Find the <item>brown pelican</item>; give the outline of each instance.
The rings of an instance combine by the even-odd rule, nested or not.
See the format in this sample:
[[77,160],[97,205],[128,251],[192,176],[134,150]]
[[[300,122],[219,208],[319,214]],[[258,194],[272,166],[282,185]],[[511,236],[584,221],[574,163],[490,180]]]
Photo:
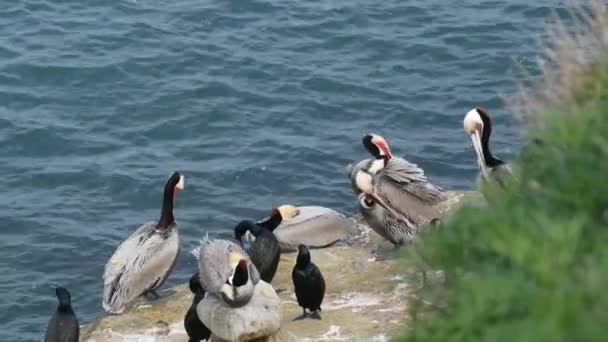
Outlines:
[[260,280],[260,274],[245,251],[237,244],[231,241],[218,239],[212,240],[206,238],[201,245],[198,254],[200,279],[203,289],[208,293],[223,299],[228,304],[234,307],[246,305],[252,297],[254,292],[254,288]]
[[184,178],[179,172],[175,172],[168,180],[165,187],[160,219],[146,223],[138,228],[131,236],[120,245],[105,266],[104,276],[103,307],[107,312],[114,314],[122,313],[126,304],[142,294],[155,298],[159,297],[156,291],[165,281],[172,269],[179,251],[179,240],[177,226],[174,219],[173,210],[174,200],[178,191],[184,189]]
[[499,184],[504,185],[503,181],[505,177],[512,177],[513,173],[511,168],[508,164],[492,155],[489,148],[489,141],[492,129],[491,121],[487,111],[484,107],[479,106],[470,110],[466,115],[463,122],[464,130],[470,137],[477,156],[477,163],[480,170],[480,177],[482,181],[486,182],[494,178]]
[[[285,204],[271,210],[270,216],[256,223],[259,225],[268,228],[273,232],[279,242],[281,252],[293,252],[298,251],[299,244],[304,244],[312,248],[323,248],[348,239],[358,237],[364,229],[352,220],[332,209],[319,206],[297,206]],[[247,233],[246,238],[250,244],[256,239]]]
[[393,157],[388,144],[385,139],[376,134],[366,134],[362,140],[364,147],[372,154],[373,158],[364,160],[357,164],[351,171],[351,182],[356,193],[365,192],[371,196],[376,196],[375,201],[396,214],[400,213],[414,225],[424,224],[436,219],[439,214],[436,209],[437,204],[447,199],[447,195],[443,189],[430,183],[426,177],[423,170],[416,165],[401,158]]
[[378,202],[376,197],[365,193],[359,193],[358,198],[359,210],[362,216],[371,228],[381,236],[396,246],[400,246],[406,243],[412,242],[416,238],[417,228],[414,224],[401,214],[389,209]]

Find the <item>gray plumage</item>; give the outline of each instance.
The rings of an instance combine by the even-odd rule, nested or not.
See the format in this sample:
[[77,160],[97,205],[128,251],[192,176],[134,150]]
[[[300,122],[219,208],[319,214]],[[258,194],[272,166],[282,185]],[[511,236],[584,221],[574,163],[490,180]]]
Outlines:
[[323,248],[334,244],[344,239],[351,234],[355,229],[355,222],[343,215],[332,209],[318,206],[299,206],[297,215],[292,218],[283,221],[274,231],[280,246],[282,252],[292,252],[297,251],[300,244],[304,244],[311,248]]
[[361,192],[358,196],[359,211],[364,219],[373,230],[388,241],[398,246],[414,241],[417,233],[418,227],[414,224],[405,216],[396,214],[378,205],[374,199]]
[[[417,225],[426,223],[436,218],[438,214],[434,207],[439,203],[447,199],[447,194],[443,189],[430,183],[420,167],[401,158],[395,157],[387,161],[386,165],[373,175],[373,185],[377,195],[394,209],[407,217],[413,224]],[[360,170],[368,170],[374,160],[372,159],[366,159],[357,164],[351,171],[351,182],[356,194],[361,192],[357,187],[355,180],[356,173]]]
[[428,223],[439,218],[440,214],[438,205],[448,199],[447,193],[441,188],[430,183],[420,167],[401,158],[393,157],[389,146],[384,138],[376,134],[366,134],[362,140],[364,148],[371,154],[372,158],[364,160],[349,169],[352,187],[358,198],[360,212],[372,229],[388,240],[397,245],[414,239],[417,227]]
[[[259,282],[260,278],[259,272],[253,264],[245,251],[237,244],[231,241],[219,239],[205,239],[200,246],[198,257],[199,261],[199,268],[201,285],[206,292],[224,299],[229,305],[236,306],[245,305],[251,299],[255,285]],[[244,259],[247,265],[247,279],[246,283],[240,286],[234,286],[230,283],[235,275],[235,268],[238,262]]]
[[105,266],[104,278],[103,307],[107,312],[117,314],[122,313],[126,304],[146,292],[158,289],[166,279],[173,267],[179,252],[179,238],[176,224],[166,229],[157,229],[157,222],[149,222],[139,227],[127,240],[121,244]]
[[128,238],[120,245],[105,266],[103,278],[104,284],[102,306],[108,312],[114,314],[122,313],[126,305],[138,296],[148,293],[158,298],[155,290],[161,286],[173,268],[179,251],[179,237],[173,214],[173,206],[175,197],[178,191],[184,189],[184,177],[177,171],[170,176],[165,185],[159,222],[148,222],[141,226]]
[[511,181],[514,176],[513,170],[510,163],[504,163],[496,166],[487,168],[488,173],[487,178],[480,170],[477,180],[478,185],[484,185],[495,184],[502,188],[506,186],[507,182]]

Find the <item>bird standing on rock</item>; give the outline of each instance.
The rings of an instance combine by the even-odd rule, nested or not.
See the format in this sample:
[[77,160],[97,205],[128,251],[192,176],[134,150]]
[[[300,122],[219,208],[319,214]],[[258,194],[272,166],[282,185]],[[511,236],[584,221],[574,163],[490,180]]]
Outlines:
[[71,305],[71,296],[68,290],[62,287],[56,287],[56,294],[59,304],[54,314],[48,324],[47,331],[45,337],[44,342],[79,342],[79,323]]
[[184,189],[184,177],[178,172],[174,172],[169,178],[165,186],[160,219],[146,223],[138,228],[133,234],[118,247],[105,266],[103,277],[104,282],[103,297],[103,307],[105,311],[114,314],[119,314],[123,312],[126,304],[143,294],[148,295],[152,298],[158,298],[156,291],[164,282],[173,268],[179,252],[179,238],[173,212],[174,201],[178,191]]
[[325,281],[319,269],[311,260],[310,251],[306,246],[302,244],[298,246],[298,254],[295,266],[292,271],[292,279],[294,286],[296,296],[299,306],[303,308],[303,314],[293,320],[303,319],[309,316],[306,311],[307,309],[311,311],[310,318],[321,319],[319,312],[321,309],[321,305],[324,297],[325,289]]
[[434,206],[448,198],[445,191],[428,180],[423,170],[418,166],[402,158],[394,157],[386,140],[378,134],[366,134],[362,140],[363,146],[374,157],[360,162],[351,170],[351,180],[355,193],[365,192],[358,183],[360,177],[369,175],[373,180],[372,184],[375,194],[382,202],[405,215],[412,223],[417,225],[427,223],[438,217]]
[[190,290],[194,295],[193,301],[184,319],[184,326],[189,338],[188,342],[199,342],[202,340],[206,340],[210,338],[211,332],[200,320],[196,310],[199,303],[205,296],[205,292],[200,282],[200,276],[198,272],[190,278],[189,285]]
[[252,262],[256,267],[260,274],[260,278],[264,281],[270,283],[272,280],[277,270],[280,257],[280,250],[279,243],[272,231],[248,220],[243,220],[234,229],[234,238],[242,244],[242,240],[245,233],[249,231],[255,238],[248,251],[250,257]]
[[367,134],[362,138],[363,145],[374,158],[363,160],[352,168],[350,176],[354,191],[358,195],[360,212],[372,229],[395,245],[399,246],[414,239],[416,235],[417,227],[436,220],[442,215],[442,209],[437,205],[448,199],[447,193],[441,188],[429,182],[421,168],[401,158],[394,158],[386,140],[377,134]]

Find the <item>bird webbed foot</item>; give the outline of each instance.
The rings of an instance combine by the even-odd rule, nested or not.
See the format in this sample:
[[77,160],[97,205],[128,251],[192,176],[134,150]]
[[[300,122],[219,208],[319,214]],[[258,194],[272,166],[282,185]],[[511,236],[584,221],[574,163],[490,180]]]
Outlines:
[[173,289],[167,289],[160,292],[156,290],[150,290],[145,292],[144,295],[148,300],[157,300],[171,295],[177,292]]
[[322,319],[320,315],[319,310],[315,311],[310,314],[310,318],[320,320]]
[[156,300],[160,298],[161,297],[155,290],[145,291],[144,296],[149,300]]
[[301,315],[294,318],[293,321],[302,320],[308,317],[308,314],[305,313]]
[[303,314],[294,318],[293,321],[302,320],[308,317],[308,315],[305,308],[303,310]]

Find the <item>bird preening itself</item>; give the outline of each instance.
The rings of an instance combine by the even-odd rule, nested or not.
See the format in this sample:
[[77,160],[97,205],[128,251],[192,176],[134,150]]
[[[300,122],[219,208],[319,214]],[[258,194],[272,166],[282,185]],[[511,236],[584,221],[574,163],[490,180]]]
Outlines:
[[271,230],[248,220],[243,220],[234,229],[234,237],[242,246],[244,236],[248,231],[256,238],[251,244],[247,252],[260,274],[260,278],[266,282],[271,282],[277,270],[280,258],[280,251],[279,242]]
[[245,251],[237,244],[231,241],[219,239],[212,240],[207,238],[202,243],[198,252],[200,278],[201,284],[204,290],[209,294],[222,299],[228,304],[233,307],[239,307],[245,305],[251,300],[255,287],[260,280],[259,272]]
[[71,296],[68,290],[62,287],[56,287],[56,295],[59,303],[55,312],[49,321],[45,337],[44,342],[79,342],[79,323],[71,305]]
[[375,198],[365,193],[359,193],[358,200],[359,210],[363,218],[374,231],[397,247],[414,241],[417,235],[418,227],[411,222],[403,215],[394,212],[381,205],[379,205]]
[[197,306],[204,297],[205,296],[205,292],[201,285],[199,272],[197,272],[191,276],[189,283],[189,289],[194,295],[193,301],[184,318],[184,326],[189,338],[188,342],[199,342],[202,340],[206,340],[210,338],[211,332],[202,322],[199,317],[197,311]]
[[118,247],[106,265],[103,277],[104,282],[103,299],[103,308],[109,313],[118,314],[123,312],[126,304],[143,294],[151,298],[158,298],[156,291],[164,282],[172,270],[179,251],[179,236],[173,213],[174,201],[178,191],[183,190],[184,186],[184,177],[178,172],[174,172],[167,180],[164,191],[161,213],[159,220],[146,223],[141,226]]
[[[321,319],[320,315],[321,307],[325,292],[325,281],[319,269],[311,260],[310,250],[303,244],[298,246],[298,254],[295,266],[292,271],[292,279],[298,304],[303,310],[303,314],[293,320],[303,319],[310,316],[312,318]],[[307,308],[311,313],[310,315],[306,312]]]
[[[363,146],[373,157],[362,161],[352,168],[350,175],[353,188],[358,197],[360,211],[366,221],[374,231],[396,245],[412,240],[415,235],[416,227],[426,224],[438,218],[443,213],[438,205],[447,199],[447,193],[441,188],[429,182],[422,169],[416,165],[401,158],[393,157],[390,147],[384,138],[376,134],[366,134],[362,140]],[[367,196],[358,196],[363,193]]]
[[477,158],[477,162],[480,173],[480,178],[483,182],[487,182],[494,180],[503,186],[505,177],[512,177],[513,173],[509,164],[494,156],[491,152],[489,146],[489,142],[492,130],[492,123],[486,109],[481,106],[477,106],[466,113],[463,123],[465,133],[470,136]]

